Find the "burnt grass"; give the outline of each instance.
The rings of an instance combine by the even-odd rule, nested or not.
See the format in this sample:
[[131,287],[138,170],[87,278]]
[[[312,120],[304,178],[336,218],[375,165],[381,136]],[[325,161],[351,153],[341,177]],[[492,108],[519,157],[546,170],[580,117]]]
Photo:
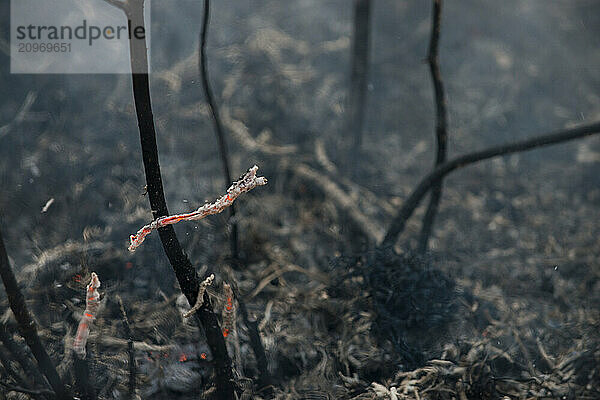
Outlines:
[[[242,264],[230,260],[226,215],[174,227],[201,279],[214,272],[217,279],[209,291],[219,312],[224,306],[222,283],[235,279],[261,334],[277,399],[364,399],[393,398],[464,399],[535,398],[600,399],[600,141],[596,138],[486,162],[454,173],[446,181],[429,253],[414,254],[426,200],[409,222],[394,251],[369,248],[363,232],[327,193],[294,172],[295,164],[306,163],[338,184],[377,228],[386,229],[394,212],[433,163],[434,115],[431,84],[424,58],[428,39],[429,3],[376,1],[365,137],[360,156],[348,161],[344,129],[344,104],[348,87],[351,9],[346,2],[295,2],[284,7],[277,2],[215,4],[207,53],[212,82],[222,113],[244,124],[259,146],[254,149],[228,126],[233,174],[237,176],[255,163],[270,182],[237,200]],[[137,368],[137,395],[150,399],[188,399],[211,396],[211,356],[200,329],[180,316],[188,308],[155,232],[134,254],[127,251],[127,237],[152,218],[146,196],[129,76],[21,76],[8,74],[8,57],[2,54],[1,124],[12,121],[28,92],[36,94],[27,116],[0,137],[0,220],[11,260],[49,353],[66,382],[72,381],[71,341],[85,306],[84,293],[92,270],[100,276],[103,303],[88,343],[88,357],[98,398],[126,398],[128,374],[127,338],[117,298],[121,296],[131,325]],[[597,39],[597,5],[514,1],[504,4],[469,1],[444,7],[440,56],[442,73],[448,93],[450,154],[454,155],[600,117]],[[222,194],[225,188],[214,133],[198,80],[196,49],[200,15],[198,3],[177,9],[154,3],[151,83],[165,193],[171,213],[189,211]],[[227,340],[241,399],[268,398],[256,384],[258,372],[245,325],[238,316],[233,334]],[[24,354],[28,354],[9,311],[5,293],[0,291],[1,319]],[[320,140],[335,171],[328,170],[315,154],[315,140]],[[287,155],[268,154],[266,146],[297,146]],[[44,214],[39,211],[50,198],[56,200]],[[6,399],[26,398],[14,392],[5,392]],[[180,18],[181,27],[172,27],[173,18]],[[4,369],[0,379],[11,382]]]

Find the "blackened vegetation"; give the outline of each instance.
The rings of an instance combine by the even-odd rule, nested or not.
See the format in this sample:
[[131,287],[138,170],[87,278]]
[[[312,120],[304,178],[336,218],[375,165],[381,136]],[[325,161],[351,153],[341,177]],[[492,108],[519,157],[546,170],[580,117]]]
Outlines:
[[374,379],[378,376],[386,376],[386,370],[391,374],[395,369],[409,370],[421,367],[447,338],[439,332],[448,332],[448,324],[458,319],[458,299],[454,281],[423,258],[415,255],[401,255],[390,249],[378,249],[353,258],[339,258],[332,263],[331,275],[337,277],[328,289],[332,297],[345,299],[364,298],[364,304],[356,303],[357,308],[362,307],[373,314],[372,332],[385,349],[389,343],[393,352],[394,368],[389,368],[382,364],[379,371],[369,371],[367,379]]
[[93,379],[90,376],[90,355],[89,352],[85,359],[73,353],[73,373],[75,380],[75,385],[80,398],[83,400],[93,400],[97,399],[97,395]]
[[129,374],[128,385],[128,394],[130,399],[133,399],[135,396],[136,382],[136,370],[135,353],[132,333],[128,317],[122,300],[120,296],[117,298],[122,316],[124,330],[128,341],[127,345],[128,359]]
[[353,146],[349,154],[352,158],[352,163],[354,166],[354,175],[358,170],[358,163],[356,157],[359,157],[359,152],[362,141],[364,122],[366,111],[367,84],[369,57],[369,46],[371,31],[370,25],[372,2],[371,0],[354,0],[354,18],[352,44],[352,57],[347,124],[346,126],[347,130],[346,134],[351,134]]
[[[247,204],[253,210],[239,220],[246,225],[240,245],[249,255],[245,265],[231,273],[241,316],[250,330],[239,329],[240,353],[228,339],[239,373],[252,378],[235,378],[244,399],[269,398],[271,394],[251,382],[270,375],[278,398],[371,400],[391,397],[395,388],[399,398],[473,399],[524,398],[598,398],[600,394],[600,348],[597,312],[598,297],[597,242],[587,236],[598,229],[584,220],[591,215],[589,201],[579,199],[582,210],[567,209],[563,204],[539,210],[548,197],[565,198],[563,186],[550,194],[521,183],[503,192],[502,174],[476,181],[477,189],[445,189],[454,196],[452,221],[473,211],[462,202],[480,202],[477,224],[460,221],[454,227],[438,227],[444,260],[396,253],[392,248],[421,201],[452,171],[482,160],[599,133],[600,124],[594,123],[468,154],[440,164],[400,204],[387,192],[372,192],[360,182],[344,180],[338,169],[294,150],[285,157],[272,156],[266,166],[278,190]],[[63,381],[70,385],[74,377],[67,346],[82,305],[76,301],[89,278],[81,253],[99,266],[109,297],[117,291],[125,297],[132,330],[123,330],[123,313],[116,301],[108,301],[93,330],[90,346],[98,365],[89,372],[96,382],[79,386],[80,395],[90,386],[98,389],[98,398],[110,398],[116,391],[134,396],[136,374],[139,379],[139,392],[146,398],[197,398],[203,388],[214,385],[213,366],[223,362],[209,336],[208,348],[200,330],[182,319],[178,306],[189,304],[173,287],[174,282],[163,278],[160,262],[149,251],[136,254],[138,266],[124,267],[129,255],[118,254],[99,263],[125,236],[104,232],[103,246],[82,246],[73,257],[53,259],[52,263],[40,262],[33,271],[21,271],[20,281],[28,283],[27,305],[39,324],[39,331]],[[17,334],[17,324],[9,318],[0,331],[0,386],[41,398],[52,394]],[[159,215],[167,212],[160,176],[147,73],[133,76],[143,153],[152,209]],[[353,237],[339,234],[343,212],[360,216],[357,226],[377,237],[397,207],[399,211],[382,246],[371,252],[337,258],[328,270],[325,263]],[[585,228],[534,230],[536,241],[542,236],[580,235],[565,243],[575,248],[552,249],[536,257],[542,246],[527,237],[531,222],[553,224],[553,214],[566,213]],[[164,230],[160,237],[186,296],[193,299],[197,277],[172,231]],[[481,236],[481,241],[498,241],[488,254],[476,254],[463,263],[448,238],[467,228]],[[480,225],[502,223],[503,209],[519,207],[521,201],[523,224],[516,227],[518,241],[502,242],[497,231],[490,233]],[[244,115],[260,115],[254,103],[237,114],[224,103],[223,115],[246,123]],[[407,195],[413,190],[398,178],[403,172],[394,171],[394,179],[376,181]],[[268,149],[270,137],[265,133],[253,149],[245,149],[242,156]],[[209,334],[219,332],[218,317],[204,309]],[[240,64],[255,55],[241,45],[236,54]],[[439,26],[441,1],[435,1],[433,26]],[[269,37],[261,43],[276,52],[281,44]],[[103,211],[108,221],[123,221],[123,210],[116,215]],[[215,253],[227,254],[227,245],[214,241]],[[506,196],[500,200],[486,196],[487,189]],[[197,136],[181,135],[186,146],[197,140]],[[218,310],[219,291],[210,293]],[[95,192],[100,197],[113,195],[107,190]],[[558,254],[568,254],[555,261],[546,257]],[[244,304],[239,291],[251,294]],[[177,117],[180,104],[168,110]],[[564,177],[570,178],[582,171],[580,167]],[[264,343],[268,350],[262,353],[255,351]],[[232,81],[245,78],[233,71]],[[383,218],[371,208],[386,210]],[[409,225],[412,240],[419,233]],[[169,181],[180,176],[179,171],[169,176]],[[194,55],[193,76],[198,75]],[[541,170],[555,166],[549,161]],[[483,265],[473,266],[479,256]]]
[[[152,212],[154,218],[169,215],[165,199],[159,162],[154,121],[151,102],[149,80],[148,73],[137,73],[132,73],[133,92],[138,124],[149,199]],[[203,306],[195,315],[205,332],[207,342],[214,358],[215,374],[215,382],[218,396],[224,399],[233,399],[234,384],[231,363],[222,333],[209,296],[205,292]],[[199,287],[199,281],[195,270],[190,261],[183,251],[172,225],[159,229],[159,235],[165,252],[172,266],[182,291],[188,300],[190,304],[195,304]],[[148,71],[148,61],[145,40],[130,40],[131,64],[132,71]],[[126,16],[133,21],[135,26],[144,26],[143,10],[144,0],[134,0],[125,7]]]
[[[440,39],[442,7],[443,0],[434,0],[433,4],[430,40],[427,58],[433,85],[436,110],[436,126],[435,124],[437,150],[436,148],[435,168],[447,160],[448,135],[448,122],[446,101],[444,87],[440,69],[439,56],[439,43]],[[441,198],[443,181],[441,180],[434,185],[431,191],[430,200],[425,216],[424,215],[419,241],[418,250],[421,254],[427,250],[429,240]]]
[[[199,64],[200,76],[205,97],[207,103],[211,113],[214,128],[218,144],[224,178],[226,187],[231,184],[232,180],[230,162],[227,142],[223,125],[211,86],[209,81],[206,51],[206,47],[210,18],[210,0],[204,0],[204,10],[199,40]],[[229,222],[231,226],[230,239],[230,249],[233,260],[238,260],[239,255],[238,232],[238,225],[235,216],[235,203],[229,207]]]
[[582,138],[600,133],[600,121],[591,124],[581,125],[573,128],[560,130],[528,139],[490,148],[460,156],[440,165],[433,171],[422,179],[405,201],[393,220],[382,243],[382,246],[393,246],[404,229],[407,221],[413,213],[427,192],[447,175],[460,168],[485,160],[514,153],[521,152]]
[[[206,101],[210,110],[219,148],[222,167],[226,186],[232,183],[230,168],[230,161],[225,131],[209,80],[207,63],[206,48],[210,18],[210,0],[204,0],[204,10],[199,40],[199,70]],[[238,289],[236,282],[233,278],[230,283],[233,289],[235,297],[238,302],[242,319],[249,332],[250,344],[256,359],[259,372],[259,383],[262,388],[271,386],[271,378],[268,369],[265,351],[261,340],[256,321],[250,321],[245,302]],[[237,266],[242,266],[246,262],[239,255],[239,230],[235,214],[235,203],[229,207],[229,221],[231,229],[229,240],[232,262]]]
[[48,380],[58,399],[69,399],[70,395],[60,378],[53,363],[40,339],[38,334],[37,325],[27,307],[23,295],[10,265],[1,232],[0,233],[0,276],[4,285],[10,307],[19,327],[20,333],[22,335],[36,360],[39,368]]
[[[7,352],[0,350],[0,355],[2,363],[5,369],[13,378],[18,385],[25,387],[46,387],[46,382],[30,355],[28,349],[16,342],[13,337],[13,332],[4,323],[0,327],[0,342]],[[22,376],[17,368],[11,367],[9,359],[17,362],[23,371]]]

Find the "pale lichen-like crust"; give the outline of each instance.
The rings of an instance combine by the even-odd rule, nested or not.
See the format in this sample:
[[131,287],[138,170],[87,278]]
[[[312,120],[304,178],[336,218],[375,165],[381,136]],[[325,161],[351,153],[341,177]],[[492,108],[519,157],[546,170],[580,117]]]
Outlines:
[[80,321],[73,344],[73,349],[78,356],[85,359],[86,353],[86,345],[90,330],[90,326],[95,319],[99,308],[100,294],[98,290],[101,284],[96,273],[92,271],[90,283],[87,285],[86,296],[86,308]]
[[214,274],[212,274],[208,277],[200,284],[198,293],[196,303],[190,310],[183,315],[184,318],[188,318],[192,316],[197,310],[201,308],[204,302],[204,295],[208,286],[212,285],[215,277]]
[[258,186],[262,186],[267,184],[267,178],[255,176],[259,167],[255,165],[244,175],[239,180],[235,182],[228,188],[227,193],[219,198],[215,202],[205,204],[194,212],[161,217],[144,226],[134,235],[130,235],[130,246],[127,248],[132,252],[141,245],[147,235],[155,230],[165,226],[175,224],[181,221],[194,221],[202,219],[207,216],[217,214],[221,212],[232,204],[238,196],[253,189]]

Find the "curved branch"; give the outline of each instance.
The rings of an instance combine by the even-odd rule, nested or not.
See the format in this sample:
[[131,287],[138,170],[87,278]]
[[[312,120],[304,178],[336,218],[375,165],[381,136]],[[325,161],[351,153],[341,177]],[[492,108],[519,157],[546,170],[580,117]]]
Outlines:
[[[206,100],[211,113],[214,127],[216,134],[221,157],[221,161],[224,174],[225,184],[227,185],[232,181],[231,177],[227,143],[223,126],[214,98],[213,92],[209,81],[207,68],[206,47],[210,17],[210,0],[204,0],[204,11],[199,43],[199,58],[200,74]],[[235,206],[231,205],[229,213],[230,215],[229,221],[231,225],[230,245],[232,258],[238,260],[238,225],[235,219]]]
[[595,123],[584,125],[569,129],[565,129],[548,134],[539,136],[509,144],[493,147],[476,152],[467,154],[456,158],[439,166],[424,178],[421,181],[406,200],[391,224],[380,247],[384,247],[393,246],[404,229],[406,223],[417,207],[424,196],[434,185],[442,180],[446,175],[455,170],[480,161],[513,153],[531,150],[536,148],[555,144],[600,133],[600,121]]
[[35,358],[39,368],[46,377],[56,395],[56,398],[60,400],[72,398],[60,378],[55,367],[47,353],[39,337],[36,324],[26,305],[25,300],[16,280],[15,276],[10,265],[2,237],[1,231],[0,234],[0,276],[4,285],[8,299],[10,307],[18,324],[20,332]]
[[[439,65],[439,43],[441,24],[441,18],[442,0],[434,0],[433,5],[431,34],[427,59],[429,64],[430,72],[434,88],[436,108],[436,125],[437,153],[434,168],[447,161],[447,112],[444,88]],[[441,178],[433,187],[431,193],[430,202],[423,220],[419,241],[418,250],[421,254],[426,251],[436,215],[438,210],[441,197],[443,180]]]

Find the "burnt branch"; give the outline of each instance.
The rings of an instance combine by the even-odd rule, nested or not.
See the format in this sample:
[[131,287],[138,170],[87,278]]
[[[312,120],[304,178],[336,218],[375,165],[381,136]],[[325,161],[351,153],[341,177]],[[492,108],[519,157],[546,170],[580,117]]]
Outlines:
[[125,308],[124,307],[123,302],[120,296],[117,296],[122,317],[124,327],[128,342],[127,341],[128,363],[129,369],[128,390],[128,394],[130,399],[135,399],[136,383],[136,368],[134,348],[134,343],[131,329]]
[[96,317],[100,304],[100,294],[97,289],[99,288],[101,284],[96,273],[92,271],[90,283],[86,286],[86,306],[79,324],[76,335],[73,342],[73,349],[77,356],[82,359],[86,357],[86,346],[92,324]]
[[21,346],[14,341],[12,334],[7,328],[6,324],[0,324],[0,341],[12,356],[14,360],[16,360],[23,370],[26,376],[30,377],[35,384],[42,386],[47,385],[46,381],[28,354],[23,354],[23,350]]
[[[205,97],[212,116],[212,120],[217,138],[221,159],[225,182],[226,186],[231,181],[230,164],[228,153],[228,148],[222,121],[219,114],[219,110],[215,102],[213,92],[209,80],[207,67],[206,46],[210,17],[210,0],[204,0],[204,10],[201,31],[199,41],[199,59],[200,75]],[[238,225],[235,216],[235,206],[231,205],[229,212],[229,222],[231,227],[230,240],[231,255],[234,260],[238,259],[239,248],[238,245]]]
[[239,309],[242,319],[248,330],[249,343],[255,356],[259,373],[259,386],[262,388],[266,388],[265,394],[270,397],[272,396],[272,378],[268,370],[268,363],[265,350],[259,332],[257,320],[251,321],[247,309],[245,302],[241,295],[236,282],[230,269],[226,272],[228,272],[230,284],[235,298],[238,303]]
[[59,400],[72,398],[60,378],[55,367],[47,353],[39,337],[37,330],[37,325],[27,307],[22,293],[17,283],[15,276],[9,263],[1,232],[0,230],[0,273],[7,295],[10,307],[18,324],[20,332],[31,351],[37,361],[40,370],[44,374]]
[[367,82],[369,55],[370,20],[371,8],[371,0],[354,0],[354,17],[353,38],[352,59],[350,85],[348,122],[348,132],[352,132],[353,138],[353,150],[355,156],[362,143],[362,133],[364,122],[366,104]]
[[96,317],[100,304],[100,294],[98,290],[101,283],[96,273],[92,271],[90,283],[86,286],[86,306],[79,324],[73,343],[73,367],[76,386],[80,396],[84,400],[96,400],[97,396],[93,381],[93,377],[90,376],[90,370],[86,352],[86,346],[92,324]]
[[75,385],[79,394],[79,398],[83,400],[97,400],[97,395],[90,372],[89,363],[89,359],[82,357],[74,351],[73,358],[73,369],[75,380]]
[[148,234],[155,230],[168,225],[173,225],[182,221],[196,221],[204,218],[208,216],[220,213],[226,208],[232,206],[234,202],[240,195],[253,189],[258,186],[262,186],[267,184],[267,178],[255,176],[259,167],[255,165],[251,168],[237,181],[233,183],[227,190],[226,194],[218,198],[212,203],[206,203],[195,211],[187,213],[161,217],[140,228],[136,234],[130,236],[130,245],[128,249],[133,252],[138,247],[142,244]]
[[9,359],[5,353],[3,348],[0,347],[0,364],[3,366],[5,374],[7,377],[9,376],[13,378],[16,383],[22,387],[28,386],[25,380],[15,368],[11,366]]
[[[437,151],[434,168],[445,162],[447,158],[447,143],[448,139],[447,128],[447,111],[444,87],[439,64],[439,44],[441,25],[441,13],[443,0],[434,0],[433,3],[431,33],[427,60],[429,65],[430,73],[432,79],[434,90],[436,110],[436,129]],[[418,250],[421,254],[426,251],[436,215],[438,210],[442,192],[443,179],[440,179],[432,188],[428,207],[423,220],[418,246]]]
[[197,300],[196,304],[189,310],[185,313],[183,315],[184,318],[188,318],[192,316],[196,311],[200,309],[203,304],[204,294],[207,288],[211,285],[215,277],[213,273],[202,282],[201,282],[198,293]]
[[[169,215],[163,188],[156,139],[156,133],[152,109],[149,84],[147,49],[145,37],[138,39],[130,31],[129,42],[130,47],[133,91],[142,151],[142,155],[150,204],[154,219]],[[196,315],[199,323],[204,329],[208,345],[213,356],[216,379],[216,388],[219,397],[225,399],[234,399],[233,373],[231,363],[218,321],[209,298],[205,295],[204,305]],[[172,226],[168,225],[158,229],[163,248],[178,280],[181,290],[191,304],[195,304],[199,286],[199,281],[195,270],[187,256],[184,252]],[[128,3],[127,15],[131,22],[130,27],[145,27],[143,15],[144,0],[137,0],[132,3]]]
[[389,247],[393,246],[404,229],[407,221],[418,206],[421,200],[432,187],[452,171],[474,163],[496,157],[530,150],[541,147],[560,143],[600,133],[600,122],[590,124],[561,130],[548,134],[539,136],[509,144],[497,146],[460,156],[439,166],[424,178],[420,182],[406,200],[393,220],[380,247]]
[[18,386],[11,385],[4,382],[0,382],[0,385],[8,391],[12,391],[30,395],[35,396],[37,399],[40,396],[55,396],[55,392],[45,389],[30,389]]
[[[226,138],[221,118],[217,107],[214,100],[214,96],[209,81],[207,68],[206,45],[210,16],[210,0],[204,0],[204,12],[200,37],[199,60],[201,79],[206,100],[210,109],[213,121],[214,128],[217,135],[224,175],[226,182],[231,182],[230,167]],[[266,386],[271,384],[271,378],[267,366],[266,354],[260,336],[257,323],[250,323],[245,304],[239,295],[235,281],[231,278],[231,283],[233,287],[234,293],[239,305],[243,320],[248,329],[251,347],[256,357],[261,386]],[[238,223],[235,219],[235,209],[233,203],[230,208],[230,213],[231,233],[230,240],[231,254],[233,259],[239,261]]]

